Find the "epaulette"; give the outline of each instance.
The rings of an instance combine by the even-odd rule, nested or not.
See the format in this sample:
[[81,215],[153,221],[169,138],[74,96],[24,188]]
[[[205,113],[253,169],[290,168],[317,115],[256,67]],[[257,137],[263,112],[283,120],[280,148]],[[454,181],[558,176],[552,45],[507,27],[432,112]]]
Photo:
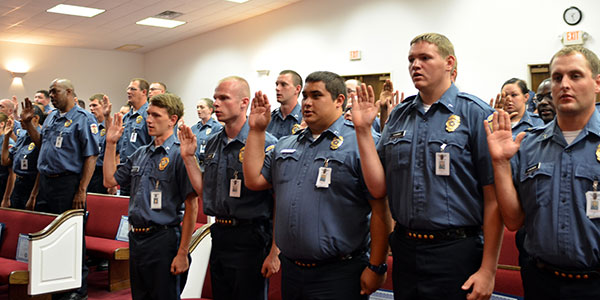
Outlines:
[[464,99],[469,100],[476,104],[481,108],[485,110],[490,110],[492,109],[489,104],[485,102],[476,96],[465,92],[460,92],[456,95],[459,97]]

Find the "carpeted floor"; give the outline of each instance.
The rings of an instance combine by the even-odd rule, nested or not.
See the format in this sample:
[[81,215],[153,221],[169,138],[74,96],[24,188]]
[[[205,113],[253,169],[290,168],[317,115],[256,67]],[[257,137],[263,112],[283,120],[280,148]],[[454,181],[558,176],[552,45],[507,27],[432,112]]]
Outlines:
[[[131,293],[130,289],[113,292],[112,293],[108,291],[108,271],[91,271],[88,277],[88,299],[91,300],[109,299],[118,300],[127,300],[131,299]],[[8,285],[0,286],[0,300],[8,300]]]

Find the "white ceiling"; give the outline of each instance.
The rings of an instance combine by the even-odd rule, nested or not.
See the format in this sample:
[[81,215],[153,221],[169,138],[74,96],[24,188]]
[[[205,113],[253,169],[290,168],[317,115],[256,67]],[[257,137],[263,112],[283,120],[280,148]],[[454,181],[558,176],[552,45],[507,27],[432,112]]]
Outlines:
[[[132,52],[144,53],[202,33],[245,20],[294,3],[301,0],[251,0],[241,4],[220,0],[70,0],[0,0],[0,41],[5,41],[36,44],[111,50],[126,44],[136,44],[144,46]],[[174,19],[188,22],[184,25],[171,29],[136,25],[135,22],[167,10],[176,11],[184,14]],[[60,3],[85,6],[95,8],[106,9],[104,13],[91,18],[64,15],[46,12],[46,10]]]

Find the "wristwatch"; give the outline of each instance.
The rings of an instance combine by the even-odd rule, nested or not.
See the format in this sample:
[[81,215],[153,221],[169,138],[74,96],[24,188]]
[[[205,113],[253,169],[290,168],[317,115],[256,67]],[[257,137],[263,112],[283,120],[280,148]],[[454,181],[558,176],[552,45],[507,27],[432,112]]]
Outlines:
[[386,273],[388,267],[386,263],[376,266],[369,263],[368,264],[368,268],[374,272],[379,275],[382,275]]

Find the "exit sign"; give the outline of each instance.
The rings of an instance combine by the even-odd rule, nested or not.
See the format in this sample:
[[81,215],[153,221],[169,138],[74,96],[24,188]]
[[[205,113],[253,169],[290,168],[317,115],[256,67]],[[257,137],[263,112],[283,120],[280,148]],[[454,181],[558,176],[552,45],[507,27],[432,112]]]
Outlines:
[[350,51],[350,60],[352,61],[361,60],[361,51],[359,50],[352,50],[354,51]]
[[587,36],[584,31],[571,31],[569,32],[564,32],[562,41],[564,45],[583,45]]

